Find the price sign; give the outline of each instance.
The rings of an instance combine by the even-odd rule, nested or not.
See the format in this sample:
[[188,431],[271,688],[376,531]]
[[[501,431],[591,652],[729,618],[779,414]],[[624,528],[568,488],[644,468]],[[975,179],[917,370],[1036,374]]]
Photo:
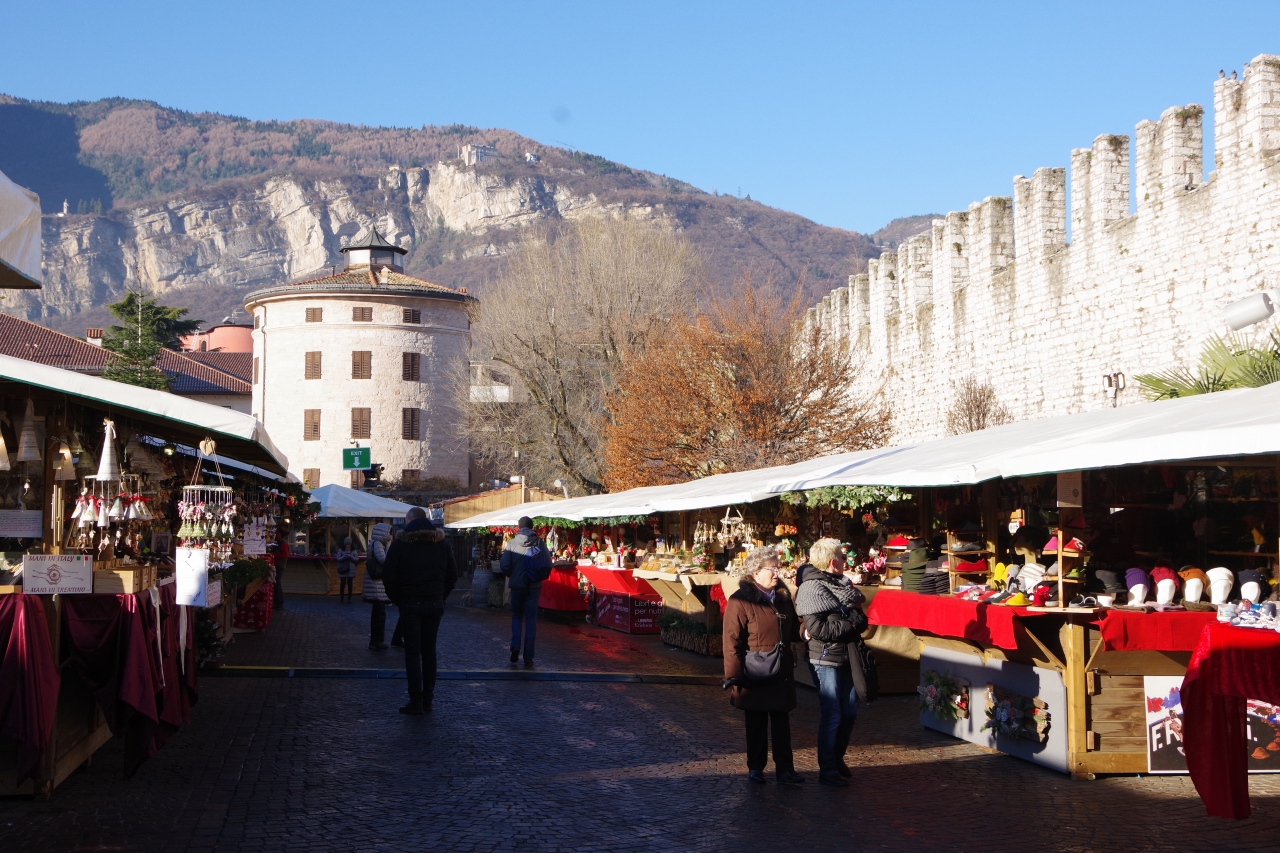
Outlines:
[[343,470],[366,470],[370,468],[371,462],[371,448],[365,447],[343,448]]

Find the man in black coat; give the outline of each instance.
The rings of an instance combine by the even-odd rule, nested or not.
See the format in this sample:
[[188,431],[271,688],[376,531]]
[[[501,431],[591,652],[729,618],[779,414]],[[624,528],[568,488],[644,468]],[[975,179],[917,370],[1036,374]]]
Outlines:
[[444,601],[456,583],[458,574],[452,551],[444,542],[444,532],[429,521],[424,510],[415,507],[406,514],[407,525],[396,537],[389,550],[383,572],[383,581],[388,598],[399,607],[403,627],[407,679],[410,702],[398,710],[403,714],[420,715],[431,712],[437,669],[436,647],[438,630],[444,611]]

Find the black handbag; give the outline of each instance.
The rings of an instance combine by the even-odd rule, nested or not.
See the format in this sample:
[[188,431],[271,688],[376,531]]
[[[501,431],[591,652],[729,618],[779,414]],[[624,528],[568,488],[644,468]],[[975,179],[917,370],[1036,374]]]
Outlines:
[[[760,683],[775,680],[784,674],[785,658],[785,643],[780,641],[774,648],[766,652],[758,652],[750,651],[746,652],[744,662],[744,673],[748,682]],[[783,625],[785,617],[775,612],[779,622],[779,630],[780,636],[785,636]]]

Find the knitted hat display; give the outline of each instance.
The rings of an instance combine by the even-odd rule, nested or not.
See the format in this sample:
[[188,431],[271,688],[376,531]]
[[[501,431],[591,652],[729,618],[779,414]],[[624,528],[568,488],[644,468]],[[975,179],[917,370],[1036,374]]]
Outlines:
[[1115,593],[1123,591],[1125,588],[1120,579],[1119,572],[1099,568],[1094,570],[1094,575],[1098,581],[1102,583],[1107,592]]
[[1157,584],[1163,580],[1171,580],[1177,583],[1180,577],[1179,574],[1172,569],[1164,566],[1158,566],[1151,571],[1150,576],[1151,581]]
[[1228,569],[1224,567],[1216,567],[1209,569],[1206,573],[1210,585],[1221,582],[1229,586],[1234,585],[1234,574]]
[[1236,582],[1241,585],[1252,582],[1259,584],[1265,588],[1265,579],[1261,572],[1251,569],[1245,569],[1236,573]]
[[1146,587],[1149,593],[1152,588],[1151,578],[1145,570],[1135,567],[1127,570],[1125,574],[1125,584],[1126,588],[1132,589],[1133,587],[1141,585]]
[[1199,580],[1203,584],[1208,585],[1208,579],[1203,570],[1197,567],[1188,565],[1183,567],[1178,573],[1184,582],[1192,580]]

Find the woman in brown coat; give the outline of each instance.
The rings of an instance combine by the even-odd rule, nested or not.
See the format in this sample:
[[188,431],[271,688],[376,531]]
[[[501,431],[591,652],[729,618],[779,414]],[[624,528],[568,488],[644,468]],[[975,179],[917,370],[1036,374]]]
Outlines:
[[[774,763],[779,783],[802,784],[805,777],[795,773],[788,713],[797,705],[791,643],[799,641],[798,621],[789,591],[778,579],[779,562],[776,548],[762,547],[751,551],[745,560],[749,575],[727,601],[723,622],[723,649],[726,687],[732,687],[731,704],[745,712],[749,780],[764,785],[763,771],[768,761],[768,737],[772,730]],[[772,677],[764,679],[748,673],[748,653],[780,654],[780,670]],[[765,663],[757,658],[755,664]]]

